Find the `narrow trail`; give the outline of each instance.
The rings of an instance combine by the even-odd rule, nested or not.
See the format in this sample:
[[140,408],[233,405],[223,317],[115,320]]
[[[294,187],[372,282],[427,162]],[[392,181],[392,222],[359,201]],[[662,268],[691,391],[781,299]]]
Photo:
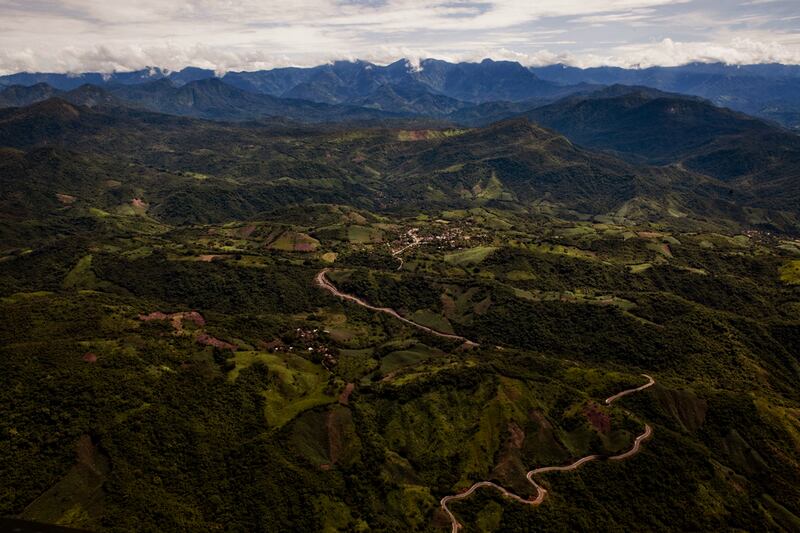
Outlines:
[[[600,455],[590,455],[579,459],[570,465],[541,467],[528,472],[526,477],[536,490],[536,496],[530,499],[525,499],[490,481],[477,482],[464,492],[454,495],[446,496],[440,500],[441,507],[450,519],[452,527],[452,533],[457,533],[463,526],[448,507],[448,503],[467,498],[478,489],[486,487],[492,488],[500,492],[503,496],[527,505],[538,506],[543,502],[548,491],[534,480],[534,476],[550,472],[575,470],[584,464],[605,457]],[[641,444],[652,436],[653,432],[651,425],[646,424],[643,433],[637,436],[631,449],[621,454],[608,457],[606,459],[619,461],[627,459],[638,453],[641,448]],[[642,375],[649,380],[647,384],[636,388],[625,390],[606,399],[605,404],[611,404],[616,400],[625,396],[645,389],[655,384],[655,380],[648,375]]]
[[316,275],[315,280],[316,285],[329,292],[335,296],[354,303],[368,309],[389,315],[405,323],[428,333],[444,338],[462,341],[467,346],[477,346],[478,344],[464,337],[458,335],[441,332],[408,319],[404,317],[391,308],[385,307],[376,307],[356,296],[341,292],[331,282],[327,277],[330,268],[325,268]]

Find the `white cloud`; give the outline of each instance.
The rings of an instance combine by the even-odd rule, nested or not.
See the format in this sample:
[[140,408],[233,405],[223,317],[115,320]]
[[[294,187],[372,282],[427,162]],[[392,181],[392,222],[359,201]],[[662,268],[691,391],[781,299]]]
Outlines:
[[759,1],[705,0],[388,0],[381,2],[326,0],[294,0],[290,2],[251,0],[0,0],[0,72],[28,71],[104,71],[137,69],[152,65],[175,69],[190,65],[225,70],[252,70],[277,66],[318,64],[336,59],[360,58],[386,63],[404,56],[415,61],[425,57],[452,59],[513,59],[528,64],[564,62],[583,66],[604,63],[620,65],[676,64],[699,60],[737,63],[775,61],[800,63],[800,31],[791,20],[792,0]]
[[796,46],[789,45],[773,40],[754,40],[750,38],[735,38],[726,43],[704,42],[676,42],[668,38],[654,44],[633,44],[614,48],[609,55],[602,58],[590,58],[578,59],[578,63],[585,62],[587,66],[599,63],[628,67],[633,66],[647,67],[656,65],[675,66],[693,62],[719,62],[731,64],[777,63],[800,64],[800,49]]

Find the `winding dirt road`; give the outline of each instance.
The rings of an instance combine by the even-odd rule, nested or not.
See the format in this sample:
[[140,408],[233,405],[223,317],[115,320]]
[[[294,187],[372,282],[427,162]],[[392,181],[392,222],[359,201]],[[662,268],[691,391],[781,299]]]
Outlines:
[[[443,497],[440,502],[441,507],[450,519],[452,527],[452,533],[457,533],[462,526],[453,513],[448,507],[448,503],[468,498],[478,489],[488,487],[499,491],[503,496],[527,505],[538,506],[543,502],[548,491],[534,480],[534,476],[546,473],[576,470],[584,464],[605,457],[600,455],[590,455],[579,459],[570,465],[541,467],[530,471],[526,474],[526,479],[536,488],[536,496],[530,499],[524,498],[491,481],[484,481],[476,482],[465,491],[458,494]],[[445,338],[463,341],[468,346],[477,346],[477,343],[458,335],[441,332],[410,320],[402,316],[391,308],[374,306],[359,297],[339,291],[327,277],[331,269],[327,268],[319,272],[315,278],[316,285],[337,297],[351,302],[373,311],[389,315],[407,324],[431,334]],[[630,450],[606,459],[620,461],[630,458],[640,451],[642,443],[650,438],[654,432],[649,424],[645,424],[643,433],[637,436]],[[655,380],[649,375],[641,374],[649,381],[642,386],[622,391],[606,399],[605,403],[609,405],[615,401],[627,395],[647,389],[655,384]]]
[[613,402],[625,396],[645,389],[655,384],[655,380],[649,375],[643,374],[642,376],[648,379],[648,383],[637,388],[625,390],[610,397],[605,400],[605,404],[609,405]]
[[[536,490],[536,496],[530,499],[525,499],[490,481],[477,482],[464,492],[454,495],[446,496],[440,500],[441,507],[450,519],[452,527],[452,533],[457,533],[462,525],[448,507],[448,503],[467,498],[480,488],[489,487],[499,491],[503,496],[527,505],[538,506],[543,502],[548,491],[534,480],[534,476],[549,472],[574,470],[587,463],[604,457],[600,455],[590,455],[579,459],[570,465],[541,467],[528,472],[526,477]],[[637,436],[631,449],[621,454],[609,457],[608,460],[624,460],[638,453],[643,442],[651,437],[653,433],[652,427],[646,424],[643,433]],[[640,387],[623,391],[610,397],[605,400],[606,404],[611,404],[616,400],[629,394],[643,390],[655,384],[655,380],[651,377],[643,374],[644,377],[648,379],[648,383]]]
[[402,316],[393,309],[386,307],[377,307],[370,304],[359,297],[342,292],[337,289],[327,277],[330,268],[325,268],[316,275],[315,280],[316,285],[326,290],[335,296],[354,303],[368,309],[389,315],[405,323],[428,333],[444,338],[462,341],[467,346],[477,346],[478,344],[464,337],[458,335],[441,332],[408,319]]

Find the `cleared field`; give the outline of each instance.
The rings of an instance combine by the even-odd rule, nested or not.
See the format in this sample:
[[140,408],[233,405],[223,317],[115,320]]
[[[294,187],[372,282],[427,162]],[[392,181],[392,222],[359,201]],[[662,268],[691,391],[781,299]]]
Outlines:
[[363,226],[353,225],[348,227],[347,228],[347,237],[350,242],[356,244],[361,244],[383,242],[383,232],[379,229]]
[[326,393],[328,374],[325,369],[299,356],[285,353],[277,354],[255,351],[236,352],[231,360],[235,365],[228,375],[228,380],[235,381],[242,370],[258,362],[266,364],[274,382],[261,394],[266,398],[264,412],[268,424],[274,427],[280,427],[302,412],[317,406],[332,403],[336,398]]
[[653,267],[652,263],[643,263],[639,264],[629,265],[630,272],[635,274],[637,273],[641,273]]
[[414,365],[434,357],[440,356],[444,354],[441,350],[435,349],[422,344],[418,344],[408,349],[395,351],[382,358],[380,366],[380,371],[385,374],[406,366]]
[[493,252],[498,248],[490,246],[479,246],[448,254],[445,254],[444,261],[450,264],[462,266],[480,263]]
[[414,322],[431,328],[437,331],[445,333],[454,333],[452,326],[448,320],[441,315],[426,309],[416,311],[408,318]]
[[315,239],[306,234],[292,231],[286,231],[279,237],[269,245],[269,248],[274,250],[307,252],[316,251],[320,243]]
[[794,260],[787,263],[780,268],[780,277],[783,282],[794,285],[800,285],[800,260]]

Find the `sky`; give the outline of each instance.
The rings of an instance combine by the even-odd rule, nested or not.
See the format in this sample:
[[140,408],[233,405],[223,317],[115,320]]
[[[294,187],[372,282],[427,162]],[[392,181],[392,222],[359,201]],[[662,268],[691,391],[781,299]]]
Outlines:
[[150,65],[176,70],[189,65],[225,71],[268,69],[279,66],[310,66],[341,59],[362,59],[385,64],[404,57],[413,62],[430,57],[456,61],[476,61],[484,58],[516,60],[525,65],[563,63],[582,67],[608,65],[628,67],[683,64],[694,61],[740,64],[774,62],[800,64],[800,0],[386,0],[0,0],[0,73],[27,71],[68,72],[136,70]]

